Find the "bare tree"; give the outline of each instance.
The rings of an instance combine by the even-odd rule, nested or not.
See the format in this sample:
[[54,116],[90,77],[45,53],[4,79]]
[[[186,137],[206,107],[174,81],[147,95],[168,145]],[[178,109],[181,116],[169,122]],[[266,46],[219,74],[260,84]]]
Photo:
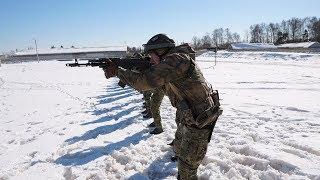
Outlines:
[[207,48],[211,47],[212,43],[212,41],[210,36],[208,33],[204,36],[203,37],[201,40],[203,48]]
[[297,37],[299,37],[299,32],[301,32],[301,28],[303,27],[303,23],[302,23],[301,19],[297,18],[293,18],[288,21],[289,22],[289,26],[291,34],[292,40],[295,41],[297,40]]
[[310,17],[307,19],[306,26],[306,27],[309,33],[309,38],[312,39],[316,39],[316,33],[317,35],[316,28],[315,29],[314,24],[319,20],[315,17]]
[[314,39],[315,40],[319,42],[320,42],[320,19],[318,20],[317,21],[313,23],[312,29],[314,33],[315,36]]
[[225,31],[225,39],[228,44],[232,43],[233,41],[232,33],[230,32],[229,28],[226,28]]
[[224,32],[223,28],[219,28],[218,30],[217,28],[218,36],[218,44],[222,45],[223,43],[224,45]]
[[289,34],[289,29],[288,22],[284,20],[281,22],[280,29],[280,30],[284,35],[285,33]]
[[261,31],[261,42],[264,43],[268,43],[270,38],[269,36],[269,32],[268,27],[265,23],[261,23],[260,25]]
[[245,30],[245,35],[243,36],[245,36],[243,40],[245,42],[249,43],[250,39],[250,35],[249,30]]
[[261,27],[260,24],[258,24],[250,26],[251,40],[251,42],[256,43],[261,43],[262,41],[262,34],[263,32]]
[[198,37],[194,36],[192,39],[192,44],[195,50],[196,49],[200,49],[201,45],[201,41]]
[[212,43],[216,46],[218,46],[219,36],[219,30],[218,29],[214,29],[212,33]]
[[232,36],[233,42],[237,42],[236,43],[240,42],[240,35],[237,33],[233,33]]
[[276,41],[276,37],[279,30],[279,26],[276,22],[276,24],[274,23],[270,23],[269,26],[271,37],[271,42],[273,43]]

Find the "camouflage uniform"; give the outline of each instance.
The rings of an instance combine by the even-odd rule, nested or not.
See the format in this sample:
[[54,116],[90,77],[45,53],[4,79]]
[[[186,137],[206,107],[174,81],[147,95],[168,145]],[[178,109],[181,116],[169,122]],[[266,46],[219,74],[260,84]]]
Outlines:
[[142,92],[143,96],[143,99],[145,103],[144,103],[146,110],[145,112],[148,114],[151,114],[151,100],[152,92],[153,91],[150,90]]
[[[176,121],[178,125],[177,131],[174,143],[174,150],[178,158],[178,179],[197,179],[197,169],[205,155],[206,154],[207,146],[210,140],[212,131],[217,117],[207,116],[203,116],[207,110],[215,106],[214,100],[211,96],[212,91],[210,85],[205,80],[199,68],[195,63],[194,58],[180,48],[176,46],[163,56],[161,62],[143,73],[138,73],[128,70],[119,69],[117,76],[125,83],[140,91],[144,91],[164,86],[166,95],[168,95],[172,105],[177,108]],[[196,118],[201,116],[206,118]]]
[[160,112],[160,106],[162,101],[164,97],[164,93],[162,89],[161,88],[157,88],[157,89],[152,90],[151,103],[151,110],[152,116],[154,120],[155,127],[158,128],[160,130],[164,129],[162,128]]

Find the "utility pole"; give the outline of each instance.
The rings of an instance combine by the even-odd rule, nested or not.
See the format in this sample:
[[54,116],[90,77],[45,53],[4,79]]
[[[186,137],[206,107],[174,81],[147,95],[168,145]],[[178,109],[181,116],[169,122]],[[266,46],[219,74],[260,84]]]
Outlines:
[[217,54],[218,48],[218,44],[216,43],[214,51],[215,53],[215,62],[214,66],[216,66],[217,62]]
[[39,64],[39,57],[37,47],[37,42],[35,38],[34,40],[35,44],[36,52],[38,62]]

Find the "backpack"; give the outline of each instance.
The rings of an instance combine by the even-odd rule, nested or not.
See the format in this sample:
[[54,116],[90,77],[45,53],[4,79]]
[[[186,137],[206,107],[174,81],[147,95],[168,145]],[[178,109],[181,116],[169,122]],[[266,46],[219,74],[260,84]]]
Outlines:
[[177,53],[187,53],[194,61],[195,59],[195,52],[191,46],[187,43],[183,43],[185,44],[182,44],[178,46],[175,47],[172,52]]

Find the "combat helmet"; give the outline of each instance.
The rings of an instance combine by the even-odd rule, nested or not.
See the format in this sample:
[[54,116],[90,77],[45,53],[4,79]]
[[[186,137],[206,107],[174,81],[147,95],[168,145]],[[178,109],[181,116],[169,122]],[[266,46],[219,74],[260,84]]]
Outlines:
[[143,44],[144,50],[147,53],[154,50],[161,49],[169,49],[175,47],[175,43],[174,40],[170,39],[169,37],[164,34],[158,34],[154,36],[145,44]]

